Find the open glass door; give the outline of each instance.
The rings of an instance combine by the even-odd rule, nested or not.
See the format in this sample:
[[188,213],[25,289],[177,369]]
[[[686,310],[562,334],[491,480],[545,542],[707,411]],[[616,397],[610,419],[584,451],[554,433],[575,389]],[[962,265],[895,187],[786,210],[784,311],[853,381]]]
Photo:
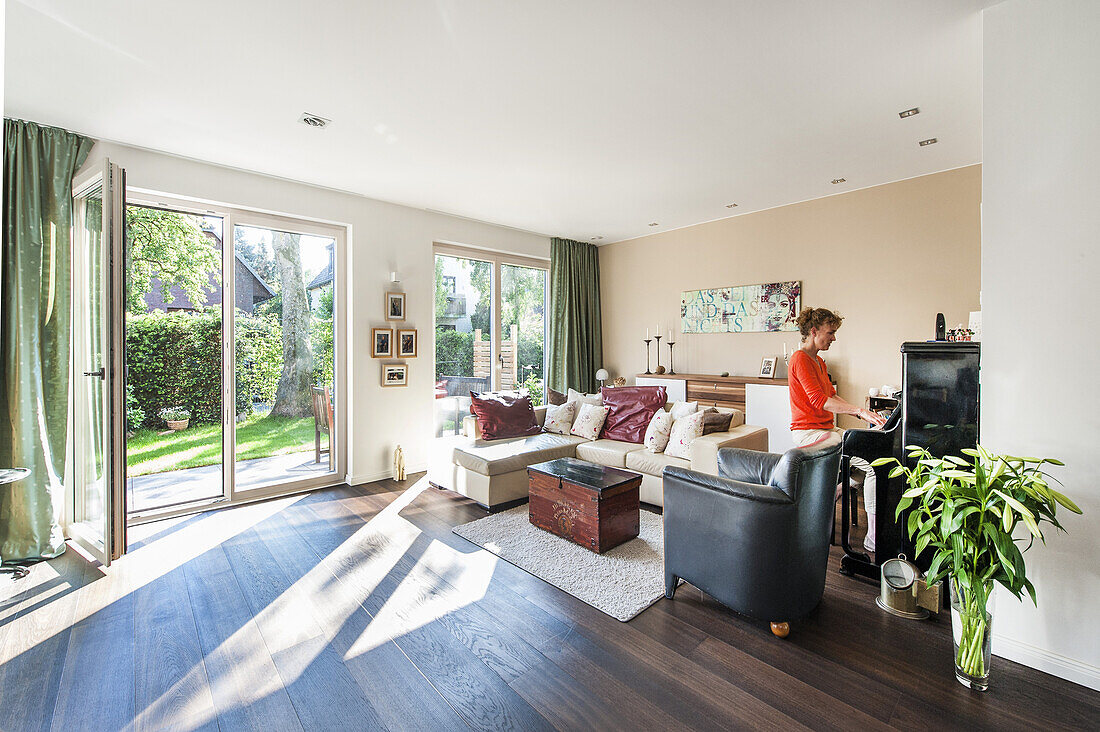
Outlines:
[[72,340],[73,344],[73,431],[74,481],[68,500],[68,536],[106,566],[125,552],[125,470],[123,444],[125,426],[120,414],[123,401],[123,326],[122,315],[125,190],[124,171],[106,159],[102,171],[83,181],[74,181],[73,298]]

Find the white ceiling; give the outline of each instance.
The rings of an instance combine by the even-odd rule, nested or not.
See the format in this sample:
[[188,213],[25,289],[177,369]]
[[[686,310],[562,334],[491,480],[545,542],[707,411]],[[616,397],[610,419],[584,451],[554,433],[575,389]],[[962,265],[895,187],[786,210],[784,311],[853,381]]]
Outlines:
[[[604,243],[971,164],[981,157],[981,9],[992,0],[679,0],[419,0],[387,1],[191,0],[187,2],[38,0],[8,2],[4,113],[124,143],[543,233]],[[334,120],[324,131],[297,122],[304,110]],[[902,121],[897,113],[916,105],[922,113]],[[931,136],[940,142],[921,148],[916,142]]]

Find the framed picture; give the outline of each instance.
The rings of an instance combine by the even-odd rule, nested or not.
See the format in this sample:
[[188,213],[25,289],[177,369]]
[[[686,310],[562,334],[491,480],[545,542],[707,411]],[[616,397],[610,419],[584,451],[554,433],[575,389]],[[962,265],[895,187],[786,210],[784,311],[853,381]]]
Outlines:
[[762,378],[774,378],[777,364],[777,357],[765,357],[762,361],[759,376]]
[[377,358],[389,358],[393,356],[393,330],[389,328],[372,328],[372,357]]
[[413,358],[417,357],[417,351],[418,341],[416,329],[397,329],[397,358]]
[[405,312],[406,306],[406,293],[386,292],[386,321],[404,321],[406,318]]
[[382,386],[386,387],[407,386],[407,365],[403,364],[382,364]]

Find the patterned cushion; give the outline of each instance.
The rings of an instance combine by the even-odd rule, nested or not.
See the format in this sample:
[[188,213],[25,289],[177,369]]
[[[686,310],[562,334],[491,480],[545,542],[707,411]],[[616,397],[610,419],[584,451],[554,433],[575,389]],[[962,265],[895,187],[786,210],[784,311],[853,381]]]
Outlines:
[[672,415],[662,409],[657,411],[651,420],[644,437],[643,443],[648,451],[652,453],[660,453],[664,451],[669,440],[673,422]]
[[578,412],[571,429],[571,434],[590,440],[596,440],[599,436],[610,408],[587,403],[581,403]]
[[678,401],[672,403],[669,411],[672,416],[674,422],[680,418],[696,412],[698,408],[698,401],[684,402]]
[[574,418],[576,414],[577,402],[567,402],[559,406],[548,406],[546,410],[545,420],[542,428],[547,432],[568,435],[571,429]]
[[683,458],[689,460],[691,459],[691,443],[703,435],[704,413],[697,411],[674,421],[668,444],[665,450],[665,454],[671,457]]

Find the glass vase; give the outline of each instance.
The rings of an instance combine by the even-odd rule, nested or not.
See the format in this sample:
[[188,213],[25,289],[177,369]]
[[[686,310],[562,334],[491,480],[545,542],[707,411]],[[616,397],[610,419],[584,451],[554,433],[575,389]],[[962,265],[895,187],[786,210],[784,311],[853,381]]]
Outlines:
[[991,655],[991,629],[994,605],[991,582],[983,584],[973,583],[969,587],[963,586],[952,577],[951,586],[951,613],[955,674],[958,681],[968,688],[979,691],[988,690]]

